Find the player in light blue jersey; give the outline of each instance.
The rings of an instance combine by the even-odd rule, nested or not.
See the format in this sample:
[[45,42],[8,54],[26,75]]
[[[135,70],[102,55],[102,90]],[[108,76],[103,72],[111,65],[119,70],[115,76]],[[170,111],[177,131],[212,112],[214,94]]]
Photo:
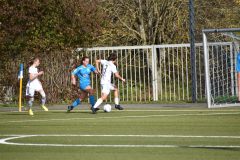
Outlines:
[[236,66],[237,78],[238,92],[238,100],[240,103],[240,50],[237,54],[236,62]]
[[240,73],[240,50],[237,55],[236,62],[236,72],[239,73]]
[[81,101],[87,97],[89,94],[89,99],[90,103],[92,106],[93,107],[95,103],[94,92],[94,91],[91,86],[91,82],[90,78],[91,72],[94,72],[95,74],[99,74],[95,67],[89,64],[89,57],[86,57],[86,56],[82,58],[82,65],[73,70],[71,77],[72,83],[74,85],[76,85],[76,77],[78,77],[79,81],[79,86],[82,91],[82,92],[79,98],[78,98],[73,102],[71,106],[68,106],[68,107],[67,111],[69,112],[72,110],[81,103]]

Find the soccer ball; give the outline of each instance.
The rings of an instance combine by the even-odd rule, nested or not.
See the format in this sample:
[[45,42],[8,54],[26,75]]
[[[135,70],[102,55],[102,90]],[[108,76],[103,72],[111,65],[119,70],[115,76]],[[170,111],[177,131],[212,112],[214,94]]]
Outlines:
[[111,105],[109,104],[105,104],[104,107],[104,112],[111,112]]

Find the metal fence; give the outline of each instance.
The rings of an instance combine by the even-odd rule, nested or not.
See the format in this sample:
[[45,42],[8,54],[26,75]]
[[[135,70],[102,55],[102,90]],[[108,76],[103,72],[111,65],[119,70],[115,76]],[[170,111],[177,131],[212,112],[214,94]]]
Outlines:
[[[156,66],[156,72],[155,72],[157,79],[157,88],[156,86],[158,100],[173,101],[187,101],[191,99],[191,91],[192,87],[191,82],[191,73],[190,50],[190,44],[176,44],[172,45],[158,45],[154,47],[156,52],[155,56],[157,57]],[[196,46],[196,74],[197,72],[196,79],[196,98],[201,101],[204,97],[205,88],[204,84],[205,82],[204,78],[203,53],[202,44],[198,43]]]
[[[106,59],[111,52],[117,53],[118,57],[118,69],[120,73],[127,81],[125,84],[113,78],[114,82],[119,88],[122,101],[131,101],[135,102],[150,101],[187,101],[191,100],[191,91],[192,87],[191,80],[191,73],[190,50],[190,44],[171,44],[167,45],[136,46],[112,47],[105,47],[89,48],[84,52],[78,52],[80,57],[85,54],[89,56],[93,65],[95,59]],[[196,83],[197,95],[196,93],[197,100],[205,100],[205,93],[204,58],[203,47],[202,43],[197,43],[196,45]],[[93,75],[92,79],[93,83],[93,88],[97,88],[97,98],[100,94],[100,85],[99,77]],[[216,46],[223,47],[226,45],[231,45],[231,43],[218,42],[220,43],[209,43],[210,46]]]
[[[114,52],[118,54],[117,67],[120,75],[126,79],[126,84],[114,78],[112,78],[114,84],[119,88],[121,101],[132,102],[143,102],[160,101],[164,102],[173,101],[187,101],[191,100],[191,88],[192,90],[191,78],[190,44],[171,44],[169,45],[160,45],[138,46],[107,47],[100,47],[84,49],[76,49],[77,57],[80,58],[85,55],[89,56],[91,64],[95,65],[95,59],[107,59],[110,53]],[[54,67],[54,70],[61,69],[56,72],[47,72],[43,79],[45,84],[49,87],[55,88],[56,86],[51,86],[56,83],[49,82],[45,77],[49,77],[50,74],[51,80],[55,78],[61,80],[57,84],[61,85],[60,89],[64,91],[70,86],[70,78],[71,70],[65,67],[72,59],[66,56],[66,59],[53,63],[49,66],[43,62],[49,62],[44,60],[41,65],[47,65],[48,70]],[[204,56],[202,43],[196,43],[196,78],[197,100],[205,100],[206,97],[204,67]],[[99,98],[101,94],[100,77],[96,75],[91,76],[92,82],[92,86],[96,91],[96,98]],[[209,43],[209,47],[213,46],[223,48],[227,45],[231,47],[232,43],[218,42],[220,43]],[[59,97],[59,94],[53,95],[61,100],[67,97],[67,92],[63,92],[65,96]],[[108,100],[113,101],[113,94],[111,94]],[[61,59],[63,59],[65,54],[63,54]],[[13,96],[18,94],[12,93]],[[49,92],[53,91],[52,88]]]
[[[117,53],[118,58],[117,63],[117,67],[120,75],[126,79],[126,83],[121,82],[113,77],[112,79],[114,84],[119,88],[121,100],[122,101],[140,102],[143,101],[153,101],[153,76],[152,72],[153,64],[152,53],[153,46],[125,46],[123,47],[109,47],[91,48],[84,51],[80,49],[79,57],[86,55],[90,57],[90,61],[94,66],[95,59],[107,59],[110,53],[114,52]],[[93,74],[92,79],[92,87],[96,89],[96,96],[99,97],[101,93],[100,86],[100,77]],[[112,96],[111,94],[109,100],[112,101]]]

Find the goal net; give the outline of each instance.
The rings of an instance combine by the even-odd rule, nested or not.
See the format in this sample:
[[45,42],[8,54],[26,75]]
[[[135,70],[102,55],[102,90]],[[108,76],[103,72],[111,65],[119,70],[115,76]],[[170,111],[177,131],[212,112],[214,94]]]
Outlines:
[[240,50],[239,46],[240,38],[240,28],[233,28],[231,29],[207,29],[203,30],[203,39],[205,68],[206,88],[206,93],[208,108],[224,107],[231,106],[240,106],[240,70],[237,69],[239,65],[240,69]]

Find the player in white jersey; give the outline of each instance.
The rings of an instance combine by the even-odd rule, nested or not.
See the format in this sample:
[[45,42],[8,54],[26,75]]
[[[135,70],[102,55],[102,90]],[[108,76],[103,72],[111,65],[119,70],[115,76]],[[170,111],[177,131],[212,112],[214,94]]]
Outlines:
[[28,73],[29,73],[29,80],[27,84],[26,91],[26,95],[28,100],[29,114],[30,115],[34,115],[32,110],[32,106],[33,104],[35,91],[39,92],[40,93],[42,97],[41,102],[41,107],[46,111],[48,111],[48,109],[45,105],[46,99],[46,95],[44,91],[41,83],[38,78],[38,76],[40,76],[44,74],[43,70],[42,72],[41,70],[39,73],[37,68],[40,64],[40,62],[39,58],[34,58],[32,62],[30,62],[30,65]]
[[103,101],[106,100],[111,90],[115,91],[114,92],[114,96],[115,108],[119,110],[123,110],[123,109],[119,104],[119,95],[118,88],[113,84],[111,82],[112,72],[115,76],[115,77],[125,82],[125,79],[120,76],[114,63],[116,63],[117,55],[113,53],[109,56],[108,60],[100,60],[102,59],[96,60],[96,67],[99,73],[99,63],[103,64],[102,65],[102,70],[101,87],[101,91],[102,93],[101,98],[99,98],[92,109],[92,112],[95,113],[100,109],[98,108]]

